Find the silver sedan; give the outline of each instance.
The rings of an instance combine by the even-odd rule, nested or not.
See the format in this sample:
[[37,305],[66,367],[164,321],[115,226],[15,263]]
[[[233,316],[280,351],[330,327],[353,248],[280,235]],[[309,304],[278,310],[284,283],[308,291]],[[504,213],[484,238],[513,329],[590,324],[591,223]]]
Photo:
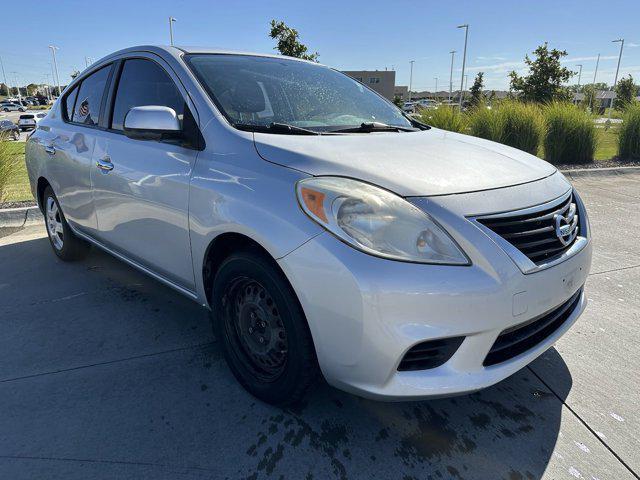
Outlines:
[[569,329],[585,308],[584,284],[592,261],[588,217],[578,194],[555,167],[527,153],[485,140],[439,130],[417,122],[364,85],[324,65],[285,57],[199,49],[145,46],[118,51],[91,65],[70,84],[27,142],[26,159],[32,189],[43,212],[54,253],[63,260],[81,259],[91,244],[105,250],[210,309],[213,326],[232,372],[249,392],[267,402],[283,405],[298,401],[319,378],[355,394],[380,399],[417,399],[466,393],[492,385],[531,362]]

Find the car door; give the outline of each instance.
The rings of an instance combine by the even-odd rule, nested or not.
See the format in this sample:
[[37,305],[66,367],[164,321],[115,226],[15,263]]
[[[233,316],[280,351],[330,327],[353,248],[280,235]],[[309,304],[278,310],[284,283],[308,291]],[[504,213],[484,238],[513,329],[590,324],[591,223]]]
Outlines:
[[158,57],[142,56],[121,61],[110,99],[110,118],[107,130],[102,133],[94,151],[94,165],[91,173],[94,201],[98,224],[97,238],[107,246],[155,273],[189,290],[194,290],[194,276],[191,258],[188,209],[190,176],[197,156],[197,149],[183,138],[170,140],[144,140],[128,138],[123,132],[124,119],[132,107],[152,105],[174,108],[183,125],[195,126],[194,108],[175,74]]
[[97,225],[91,186],[91,172],[93,165],[93,151],[96,140],[96,133],[101,130],[100,124],[107,85],[114,65],[110,64],[99,68],[84,78],[63,96],[60,116],[48,123],[38,140],[47,157],[48,177],[67,220],[72,226],[92,235]]

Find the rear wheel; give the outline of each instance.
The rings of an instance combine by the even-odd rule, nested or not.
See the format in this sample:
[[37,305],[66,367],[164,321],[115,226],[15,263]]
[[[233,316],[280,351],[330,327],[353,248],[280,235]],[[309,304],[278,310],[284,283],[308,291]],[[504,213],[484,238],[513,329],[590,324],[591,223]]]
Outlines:
[[89,249],[88,243],[74,235],[69,226],[60,207],[57,199],[51,187],[49,185],[45,190],[43,196],[44,209],[47,232],[51,245],[56,255],[64,261],[71,261],[78,260],[86,256]]
[[267,403],[283,406],[299,402],[319,376],[315,350],[304,314],[292,288],[272,260],[259,252],[253,251],[244,251],[233,254],[224,261],[217,273],[213,283],[212,304],[213,308],[212,321],[216,337],[221,341],[227,362],[234,375],[247,391]]

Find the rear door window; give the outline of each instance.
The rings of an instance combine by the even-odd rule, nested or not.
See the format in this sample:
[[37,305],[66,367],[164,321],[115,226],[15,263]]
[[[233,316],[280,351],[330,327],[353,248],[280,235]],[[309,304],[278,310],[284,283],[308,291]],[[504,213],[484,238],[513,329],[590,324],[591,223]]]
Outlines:
[[92,74],[83,80],[80,86],[73,113],[72,122],[93,126],[98,125],[101,104],[106,83],[111,66],[107,66]]
[[73,111],[78,92],[78,88],[77,86],[68,94],[67,94],[64,100],[65,104],[65,109],[66,117],[68,121],[72,121],[73,115]]

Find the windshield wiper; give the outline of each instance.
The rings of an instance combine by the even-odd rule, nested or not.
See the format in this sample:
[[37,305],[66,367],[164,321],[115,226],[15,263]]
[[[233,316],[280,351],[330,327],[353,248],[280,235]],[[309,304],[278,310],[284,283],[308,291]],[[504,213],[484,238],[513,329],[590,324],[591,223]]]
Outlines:
[[234,124],[235,127],[242,130],[259,132],[296,135],[319,135],[322,133],[293,125],[274,122],[269,125],[238,124]]
[[360,126],[354,127],[350,127],[341,129],[331,130],[331,133],[366,133],[384,131],[396,131],[408,132],[417,131],[417,129],[412,127],[407,127],[392,125],[387,124],[379,122],[363,122]]

